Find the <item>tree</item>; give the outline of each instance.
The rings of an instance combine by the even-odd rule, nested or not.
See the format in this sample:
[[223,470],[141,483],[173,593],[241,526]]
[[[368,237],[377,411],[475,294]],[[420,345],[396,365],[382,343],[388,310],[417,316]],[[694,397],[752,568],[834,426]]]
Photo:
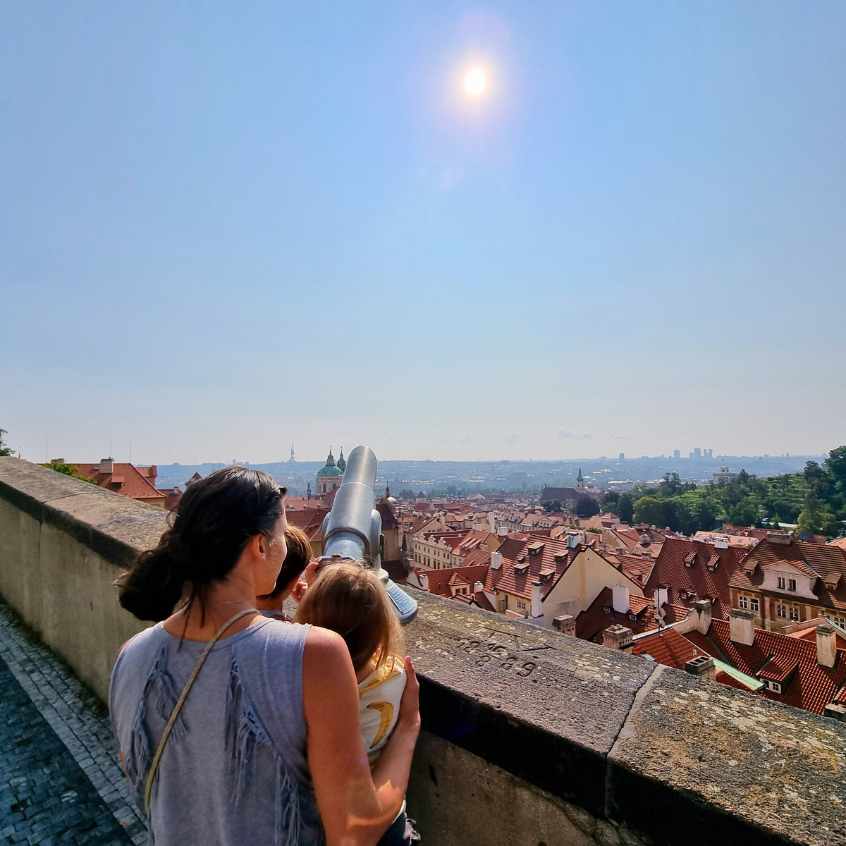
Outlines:
[[634,501],[632,495],[628,493],[624,493],[620,495],[617,506],[617,513],[621,521],[627,523],[632,523],[634,512]]
[[825,469],[838,486],[842,493],[846,493],[846,446],[841,446],[830,451],[828,458],[824,462]]
[[14,454],[14,450],[7,446],[4,441],[4,435],[7,434],[6,430],[0,429],[0,457],[12,456]]
[[820,501],[816,493],[811,488],[807,494],[803,508],[799,515],[798,528],[801,535],[822,534],[831,535],[837,531],[837,522],[831,510]]
[[576,505],[576,515],[581,518],[589,518],[599,513],[600,509],[598,503],[591,497],[586,496],[579,499]]
[[654,496],[648,495],[639,498],[634,504],[634,519],[636,523],[644,523],[659,526],[666,526],[666,513],[664,501]]

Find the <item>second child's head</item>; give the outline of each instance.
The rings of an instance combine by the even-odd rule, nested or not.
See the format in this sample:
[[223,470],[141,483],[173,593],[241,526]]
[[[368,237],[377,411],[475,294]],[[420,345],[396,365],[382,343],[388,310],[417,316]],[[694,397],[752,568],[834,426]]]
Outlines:
[[356,673],[360,672],[374,659],[377,667],[394,654],[400,654],[403,650],[400,626],[384,587],[374,571],[357,563],[325,565],[315,582],[307,591],[297,610],[296,621],[326,628],[339,633],[346,642]]

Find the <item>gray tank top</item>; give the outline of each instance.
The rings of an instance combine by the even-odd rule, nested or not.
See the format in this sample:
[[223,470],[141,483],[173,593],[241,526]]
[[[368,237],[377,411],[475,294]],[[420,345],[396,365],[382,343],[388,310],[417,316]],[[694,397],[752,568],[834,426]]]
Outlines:
[[[183,708],[163,754],[152,798],[150,842],[160,845],[196,843],[236,846],[250,842],[283,846],[322,844],[324,839],[307,766],[305,720],[302,689],[302,657],[308,626],[265,619],[219,642],[211,652]],[[122,650],[112,671],[109,700],[112,724],[139,807],[143,809],[144,781],[164,725],[205,644],[186,640],[181,643],[158,623],[130,639]]]

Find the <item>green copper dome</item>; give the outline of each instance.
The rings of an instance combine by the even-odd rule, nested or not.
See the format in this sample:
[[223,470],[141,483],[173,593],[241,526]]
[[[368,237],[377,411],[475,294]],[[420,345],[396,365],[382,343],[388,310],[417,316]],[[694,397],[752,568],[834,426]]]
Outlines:
[[335,460],[330,448],[326,463],[323,468],[318,471],[317,476],[318,478],[325,477],[337,477],[343,475],[343,470],[336,466]]

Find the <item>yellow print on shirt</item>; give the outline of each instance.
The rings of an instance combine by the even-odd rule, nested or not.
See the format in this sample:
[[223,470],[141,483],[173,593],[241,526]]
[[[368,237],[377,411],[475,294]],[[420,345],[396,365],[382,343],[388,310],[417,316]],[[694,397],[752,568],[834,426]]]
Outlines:
[[367,708],[379,712],[380,722],[377,732],[371,744],[370,749],[375,748],[387,733],[393,714],[393,705],[388,702],[370,703]]

